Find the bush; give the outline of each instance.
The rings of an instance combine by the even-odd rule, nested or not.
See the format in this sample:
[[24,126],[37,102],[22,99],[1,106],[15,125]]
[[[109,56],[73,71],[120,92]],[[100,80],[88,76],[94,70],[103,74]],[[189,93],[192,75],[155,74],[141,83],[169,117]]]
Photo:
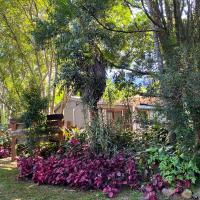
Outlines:
[[143,189],[144,195],[144,199],[147,200],[158,200],[157,193],[158,192],[159,192],[164,188],[168,187],[169,186],[168,182],[164,181],[163,177],[159,174],[155,174],[157,175],[154,175],[151,181],[151,182],[146,185],[145,186]]
[[[90,125],[88,125],[84,131],[79,134],[79,137],[83,135],[84,141],[88,142],[90,146],[92,151],[98,154],[98,153],[102,153],[112,155],[121,150],[134,153],[142,152],[153,145],[161,144],[165,144],[168,133],[168,131],[162,128],[158,129],[156,129],[152,128],[144,131],[140,131],[134,132],[130,130],[126,130],[123,126],[116,122],[111,125],[107,124],[99,117],[95,117],[92,121]],[[75,137],[77,137],[77,134],[75,134]]]
[[[155,148],[151,147],[147,151],[149,155],[148,163],[151,167],[152,169],[154,168],[154,170],[158,170],[164,179],[166,180],[171,184],[175,184],[177,181],[182,180],[186,180],[190,181],[193,183],[197,182],[196,181],[196,175],[200,173],[200,172],[194,161],[189,157],[187,157],[182,154],[180,154],[180,155],[173,151],[171,152],[164,147],[160,148]],[[154,167],[158,166],[158,168]]]
[[56,154],[57,150],[58,152],[59,147],[57,142],[42,142],[38,145],[40,146],[38,147],[40,151],[40,155],[43,157],[47,158],[52,155],[55,154]]
[[111,127],[110,127],[106,124],[103,121],[100,117],[96,116],[92,121],[90,125],[87,126],[84,134],[87,135],[87,141],[91,149],[91,151],[97,154],[101,153],[108,154],[112,154],[112,143],[111,138],[112,132]]
[[17,144],[16,151],[17,151],[17,155],[22,156],[20,155],[25,155],[29,154],[29,148],[27,144]]
[[44,123],[46,119],[44,112],[48,107],[48,101],[46,97],[45,98],[41,96],[41,88],[32,81],[29,84],[28,88],[26,88],[23,92],[22,98],[24,102],[25,111],[22,115],[21,118],[24,123],[25,121],[26,126],[29,127],[33,126],[33,125],[37,126],[38,125],[44,124]]
[[132,188],[137,188],[139,185],[138,173],[136,169],[136,165],[134,159],[130,156],[126,156],[122,153],[118,153],[116,156],[109,158],[108,156],[101,154],[91,154],[87,146],[81,146],[77,144],[72,144],[73,147],[71,149],[67,154],[60,156],[56,155],[52,156],[47,159],[37,156],[25,158],[21,157],[18,161],[19,175],[19,179],[30,178],[36,183],[41,184],[62,185],[66,185],[83,189],[101,189],[106,194],[110,197],[112,197],[124,186],[128,186]]
[[10,156],[10,149],[2,147],[0,147],[0,158],[6,158]]
[[0,123],[0,146],[3,146],[5,148],[10,148],[11,144],[11,140],[9,136],[8,129],[8,127],[4,125],[1,125]]
[[41,88],[32,79],[29,83],[28,87],[23,91],[22,98],[23,103],[24,107],[24,111],[21,116],[21,121],[25,123],[26,127],[29,128],[29,133],[27,139],[29,149],[30,153],[36,148],[36,144],[38,143],[40,134],[45,132],[45,128],[46,114],[48,107],[48,100],[46,97],[42,97],[41,93]]
[[154,146],[159,146],[164,145],[166,144],[166,140],[168,133],[168,131],[167,130],[162,128],[158,129],[151,128],[143,131],[138,131],[133,134],[132,143],[133,143],[135,148],[134,147],[135,152],[146,151],[146,149],[151,147]]

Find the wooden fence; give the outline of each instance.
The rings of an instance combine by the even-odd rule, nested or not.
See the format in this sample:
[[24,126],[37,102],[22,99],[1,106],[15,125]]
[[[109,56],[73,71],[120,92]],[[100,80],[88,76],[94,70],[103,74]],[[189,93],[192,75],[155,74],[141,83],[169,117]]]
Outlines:
[[[56,140],[60,142],[63,141],[64,138],[63,131],[62,131],[64,126],[63,115],[61,114],[54,114],[52,115],[47,115],[47,120],[45,126],[45,137],[43,133],[43,137],[41,134],[41,139],[44,140],[49,141],[50,138]],[[9,128],[10,126],[11,145],[11,157],[12,161],[16,160],[17,155],[16,146],[16,145],[20,143],[20,140],[26,140],[27,137],[30,133],[29,129],[26,129],[24,123],[16,123],[16,121],[12,120],[10,122]]]

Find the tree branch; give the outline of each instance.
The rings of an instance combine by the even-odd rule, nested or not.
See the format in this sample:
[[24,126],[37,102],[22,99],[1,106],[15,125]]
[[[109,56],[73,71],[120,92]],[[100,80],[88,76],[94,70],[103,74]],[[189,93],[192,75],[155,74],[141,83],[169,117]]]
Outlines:
[[[20,53],[27,65],[33,77],[35,77],[34,71],[33,70],[25,55],[24,54],[24,53],[21,47],[20,42],[19,42],[17,37],[16,34],[12,28],[6,15],[4,14],[6,13],[3,13],[1,14],[3,19],[7,26],[10,31],[10,32],[13,36],[13,38],[15,41],[17,45],[18,49]],[[35,78],[34,81],[36,82]]]
[[132,33],[138,33],[153,32],[160,32],[160,30],[147,29],[143,30],[126,30],[128,31],[124,30],[120,30],[111,28],[102,23],[95,15],[96,14],[94,14],[87,9],[83,4],[82,6],[81,6],[83,10],[87,12],[97,23],[105,29],[109,31],[111,31],[121,33],[131,34]]
[[154,76],[156,75],[156,73],[149,71],[143,71],[135,69],[125,68],[118,68],[120,69],[129,71],[136,75],[140,75],[145,76],[145,75]]
[[147,75],[152,76],[156,76],[156,73],[151,71],[142,71],[137,69],[133,69],[125,67],[121,67],[116,65],[110,61],[108,61],[111,65],[117,69],[121,70],[125,70],[129,71],[134,74],[137,75],[143,76]]
[[142,6],[144,11],[146,15],[151,21],[154,25],[164,30],[165,30],[165,27],[164,27],[155,21],[148,12],[148,11],[145,6],[144,4],[144,0],[141,0]]

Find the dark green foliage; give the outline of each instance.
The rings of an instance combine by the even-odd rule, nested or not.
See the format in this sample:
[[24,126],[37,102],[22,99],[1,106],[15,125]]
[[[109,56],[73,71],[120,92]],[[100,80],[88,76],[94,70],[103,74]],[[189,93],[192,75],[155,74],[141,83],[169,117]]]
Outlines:
[[127,128],[125,130],[124,123],[114,122],[111,124],[107,124],[99,117],[95,117],[93,120],[80,135],[83,134],[84,141],[89,144],[92,151],[96,153],[103,153],[112,155],[120,151],[124,151],[128,153],[138,154],[138,160],[142,156],[146,149],[152,146],[160,146],[164,145],[168,143],[167,139],[168,131],[161,127],[156,129],[154,128],[150,128],[144,131],[140,131],[134,132]]
[[167,144],[168,140],[167,142],[168,131],[165,129],[161,127],[157,129],[152,128],[146,129],[148,130],[134,132],[133,135],[132,139],[135,152],[138,153],[145,151],[146,149],[151,147],[152,146],[158,146]]
[[40,154],[42,157],[47,158],[52,155],[57,153],[58,149],[59,149],[59,145],[55,142],[41,142],[38,146],[39,151],[40,149]]
[[127,150],[131,149],[134,145],[133,138],[133,136],[135,133],[128,130],[114,130],[112,136],[112,144],[114,144],[115,148],[120,151],[121,150]]
[[29,155],[29,151],[30,149],[27,144],[17,144],[16,150],[17,152],[17,156],[22,156]]
[[[200,173],[199,169],[194,161],[189,157],[184,156],[184,154],[178,154],[178,153],[166,148],[167,147],[156,148],[152,147],[148,149],[147,150],[148,155],[149,153],[148,163],[152,168],[153,171],[158,170],[164,179],[168,181],[170,184],[174,183],[178,180],[188,180],[192,182],[193,184],[196,182],[197,178],[197,174],[199,174]],[[158,166],[158,168],[156,168],[156,163]]]
[[166,73],[163,77],[163,81],[165,84],[165,93],[166,97],[165,102],[165,112],[167,117],[169,121],[169,127],[176,137],[174,143],[178,144],[176,146],[181,148],[180,150],[186,153],[193,153],[195,152],[199,142],[199,117],[199,105],[200,99],[199,94],[200,90],[198,82],[200,77],[198,70],[199,63],[197,54],[199,47],[188,44],[184,44],[184,46],[174,48],[169,51],[166,58],[167,59],[166,66]]
[[135,144],[133,140],[133,137],[134,133],[128,130],[125,130],[123,124],[119,124],[118,122],[113,122],[112,126],[111,124],[106,124],[106,123],[102,121],[102,119],[97,116],[93,120],[90,125],[87,126],[85,131],[83,132],[85,137],[84,136],[86,143],[87,141],[91,149],[91,151],[97,153],[97,154],[102,153],[109,155],[111,155],[115,154],[120,151],[128,151],[128,150],[132,151],[132,149]]
[[48,103],[47,98],[41,96],[41,92],[39,87],[33,83],[30,83],[29,87],[23,92],[23,96],[24,106],[26,111],[22,114],[22,121],[25,122],[26,126],[29,127],[34,126],[38,126],[43,124],[46,118],[45,115],[45,111],[48,107]]
[[3,146],[5,148],[9,148],[11,145],[11,140],[9,135],[8,128],[6,125],[0,125],[0,133],[1,131],[0,136],[0,146]]
[[111,154],[113,153],[111,136],[112,134],[112,128],[107,125],[97,116],[92,120],[91,124],[86,127],[85,133],[88,137],[88,142],[90,147],[92,151],[98,154],[101,153],[107,154]]
[[42,97],[40,88],[34,83],[30,82],[29,86],[23,93],[23,100],[24,104],[25,112],[22,114],[21,119],[25,124],[28,129],[29,127],[29,133],[27,139],[28,150],[30,154],[34,153],[32,152],[36,147],[42,134],[46,133],[45,132],[46,111],[48,107],[48,101],[46,97]]
[[[38,21],[36,28],[33,34],[38,45],[43,49],[49,40],[53,40],[55,44],[59,64],[61,68],[58,81],[62,84],[62,88],[66,88],[74,93],[79,92],[84,102],[88,105],[91,110],[96,112],[97,102],[102,96],[106,86],[106,70],[109,68],[128,68],[134,56],[137,57],[141,57],[135,51],[134,55],[130,53],[134,45],[132,37],[136,38],[142,42],[142,38],[147,35],[144,34],[139,37],[130,35],[106,30],[99,24],[97,18],[109,27],[114,27],[121,26],[120,21],[130,27],[135,25],[131,20],[131,16],[129,8],[125,5],[118,1],[113,2],[109,0],[101,1],[85,1],[79,0],[73,1],[51,1],[53,9],[50,13],[47,21]],[[117,16],[118,20],[113,19],[109,14],[110,12]],[[140,24],[138,21],[138,27]]]

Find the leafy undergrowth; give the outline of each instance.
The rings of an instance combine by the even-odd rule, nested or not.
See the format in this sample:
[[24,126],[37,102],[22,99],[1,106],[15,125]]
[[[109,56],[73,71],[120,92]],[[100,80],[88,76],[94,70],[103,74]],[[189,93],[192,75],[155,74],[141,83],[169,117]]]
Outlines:
[[[59,186],[59,187],[47,185],[42,185],[38,186],[30,181],[19,181],[16,179],[18,172],[16,168],[16,163],[11,163],[6,159],[1,159],[0,162],[0,199],[5,200],[17,200],[15,199],[22,200],[73,200],[71,199],[78,200],[105,200],[107,199],[104,194],[100,191],[84,191],[74,190],[70,188],[63,186]],[[139,200],[142,196],[139,192],[132,190],[124,190],[114,199],[119,200]]]
[[[122,152],[110,157],[103,154],[93,154],[87,145],[79,145],[74,139],[72,146],[65,154],[62,150],[58,153],[45,158],[40,156],[40,151],[36,151],[35,155],[27,157],[20,157],[17,164],[19,171],[18,180],[30,180],[40,185],[69,186],[74,189],[89,191],[90,190],[102,190],[109,198],[116,197],[116,194],[124,188],[137,189],[143,192],[145,200],[158,200],[158,194],[160,194],[163,189],[167,189],[172,185],[159,174],[154,175],[149,183],[148,183],[143,187],[141,187],[142,177],[138,172],[136,167],[136,163],[133,157]],[[173,193],[169,196],[180,196],[183,191],[191,186],[191,180],[181,180],[176,178],[174,187],[173,188]]]
[[[162,190],[165,189],[169,188],[169,183],[164,180],[160,174],[155,174],[157,175],[154,175],[151,181],[142,188],[144,195],[144,200],[157,200],[159,199],[158,194],[161,193]],[[179,198],[181,193],[186,189],[190,188],[191,186],[191,182],[188,180],[177,180],[176,183],[175,188],[171,191],[173,191],[170,196],[170,198],[176,199]]]
[[102,190],[107,196],[111,198],[115,196],[123,187],[127,187],[137,189],[139,188],[139,178],[134,159],[130,156],[126,156],[122,153],[119,153],[111,158],[107,156],[103,155],[97,155],[91,154],[87,147],[83,146],[84,147],[74,152],[74,149],[71,150],[66,154],[59,156],[58,155],[50,156],[49,158],[45,159],[39,156],[34,156],[26,158],[21,157],[18,161],[19,175],[20,180],[32,179],[36,183],[40,184],[59,185],[63,185],[84,190],[89,190],[93,189],[98,190]]
[[[59,187],[47,185],[39,185],[35,184],[30,181],[18,181],[16,178],[18,174],[18,170],[17,170],[15,162],[10,163],[10,158],[5,159],[0,159],[0,199],[5,200],[34,200],[72,200],[70,199],[79,200],[107,200],[104,194],[100,191],[86,191],[72,190],[71,188],[64,186],[59,186]],[[114,200],[140,200],[143,194],[137,191],[129,189],[121,191]],[[162,196],[158,196],[160,200],[168,200]],[[200,194],[200,189],[199,192]]]
[[10,150],[7,148],[1,147],[0,145],[0,158],[6,158],[10,156]]

